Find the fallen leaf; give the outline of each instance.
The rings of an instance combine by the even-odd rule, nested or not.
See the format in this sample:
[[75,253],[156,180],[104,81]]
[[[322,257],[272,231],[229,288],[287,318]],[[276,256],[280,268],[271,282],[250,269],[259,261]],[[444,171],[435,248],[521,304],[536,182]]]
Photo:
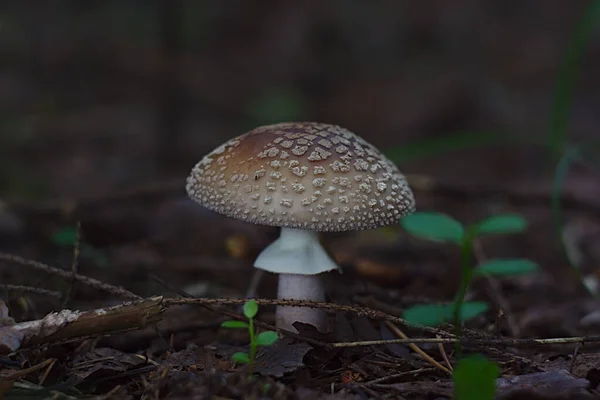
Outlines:
[[273,345],[261,348],[257,360],[256,372],[278,378],[283,376],[284,374],[293,372],[304,365],[303,361],[304,357],[313,347],[303,342],[294,342],[292,339],[284,338],[277,341]]
[[118,375],[134,368],[139,367],[147,363],[145,359],[135,354],[130,354],[109,348],[96,348],[75,358],[73,364],[71,371],[73,375],[82,380],[97,376],[103,376]]

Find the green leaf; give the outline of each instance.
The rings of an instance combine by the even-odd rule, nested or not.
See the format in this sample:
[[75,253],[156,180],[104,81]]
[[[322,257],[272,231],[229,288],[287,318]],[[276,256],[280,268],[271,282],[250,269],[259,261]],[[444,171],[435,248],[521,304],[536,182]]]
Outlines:
[[441,213],[433,212],[419,212],[409,215],[402,219],[400,223],[402,227],[412,235],[433,240],[460,243],[463,238],[465,232],[462,224],[451,217]]
[[232,320],[230,321],[226,321],[221,324],[221,327],[228,328],[248,328],[249,324],[243,321]]
[[519,233],[524,231],[527,226],[527,221],[519,215],[505,214],[507,215],[499,215],[490,217],[480,222],[477,227],[477,231],[478,235],[499,234]]
[[75,228],[67,227],[68,228],[63,228],[57,231],[52,237],[52,242],[57,245],[62,246],[73,246],[77,239],[77,231]]
[[[454,304],[424,304],[422,305],[416,305],[409,308],[404,311],[403,316],[404,319],[411,323],[428,326],[435,326],[443,324],[452,320],[453,316]],[[466,302],[462,304],[461,313],[461,320],[466,321],[475,317],[488,310],[488,305],[483,302]]]
[[519,275],[534,273],[539,267],[535,262],[525,259],[491,259],[479,266],[474,271],[476,275],[492,275],[496,276]]
[[248,354],[243,352],[237,352],[232,355],[231,359],[235,362],[242,364],[249,364],[250,362]]
[[453,372],[454,390],[454,399],[463,400],[491,400],[495,399],[496,391],[496,380],[500,373],[498,365],[477,354],[460,359]]
[[271,345],[277,340],[278,336],[276,332],[272,331],[264,331],[266,332],[262,332],[257,335],[256,340],[257,345],[262,346],[267,346]]
[[250,319],[255,317],[258,311],[258,306],[255,300],[251,298],[251,300],[246,301],[243,307],[243,311],[245,316]]
[[424,304],[412,306],[403,312],[403,318],[410,323],[428,326],[433,326],[440,325],[448,321],[452,315],[452,306],[435,304]]
[[489,309],[489,305],[484,302],[472,301],[474,302],[464,302],[461,309],[461,321],[467,321],[485,312]]

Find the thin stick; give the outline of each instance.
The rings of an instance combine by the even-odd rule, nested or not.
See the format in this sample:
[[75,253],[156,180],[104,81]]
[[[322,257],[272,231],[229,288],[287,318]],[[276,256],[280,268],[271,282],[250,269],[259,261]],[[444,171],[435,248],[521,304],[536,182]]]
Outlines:
[[0,260],[36,269],[68,279],[74,279],[87,285],[113,294],[125,298],[135,300],[143,299],[141,297],[119,286],[116,286],[104,283],[96,279],[78,274],[74,274],[66,270],[50,266],[46,264],[33,260],[26,259],[16,255],[0,252]]
[[[407,344],[411,349],[423,357],[424,359],[435,367],[451,375],[453,373],[449,369],[442,365],[426,353],[420,348],[411,342]],[[397,335],[404,339],[409,339],[407,335],[395,325],[387,320],[386,325]]]
[[[301,300],[279,299],[255,299],[259,305],[277,305],[299,307],[306,307],[319,308],[337,312],[349,312],[372,319],[389,321],[430,333],[446,337],[454,337],[454,335],[440,329],[412,324],[402,318],[364,307],[360,307],[347,305],[340,305],[332,303]],[[180,299],[165,299],[166,305],[181,305],[186,304],[209,305],[221,304],[222,305],[236,305],[245,303],[246,299],[228,298],[184,298]]]
[[367,385],[365,386],[376,384],[380,384],[386,381],[391,380],[410,375],[414,375],[425,372],[430,372],[435,371],[435,368],[421,368],[415,370],[407,371],[382,377],[366,382],[361,385]]
[[[443,345],[443,343],[438,343],[438,348],[447,366],[450,371],[453,371],[453,367],[450,361],[446,351]],[[436,337],[439,338],[439,336]]]
[[371,340],[350,342],[338,342],[330,343],[331,346],[335,348],[356,347],[370,346],[379,345],[398,344],[423,343],[431,343],[435,344],[440,343],[448,343],[452,344],[457,343],[458,340],[454,338],[441,338],[437,337],[435,338],[414,338],[392,339]]
[[38,383],[38,385],[42,386],[46,380],[49,375],[49,374],[56,363],[57,359],[55,357],[50,364],[46,369],[44,373],[40,379]]
[[[152,278],[169,290],[173,291],[193,303],[201,306],[212,312],[221,314],[231,318],[246,322],[247,318],[241,314],[242,310],[240,312],[236,313],[225,311],[219,311],[213,308],[210,304],[222,304],[243,305],[246,300],[240,299],[225,299],[235,301],[227,303],[221,302],[214,302],[213,299],[198,298],[180,289],[173,287],[167,282],[152,274]],[[253,320],[255,325],[262,328],[279,332],[297,340],[303,341],[316,347],[324,348],[331,351],[332,347],[328,344],[311,338],[308,338],[290,331],[283,329],[276,328],[276,327],[257,320]],[[169,301],[174,300],[181,300],[179,299],[169,299]]]
[[62,294],[58,291],[54,291],[35,287],[19,285],[4,284],[0,284],[0,290],[4,290],[8,291],[37,294],[39,295],[58,298],[62,298]]
[[[501,338],[497,339],[489,338],[463,338],[462,341],[464,344],[468,344],[508,346],[517,346],[521,347],[575,344],[597,343],[600,342],[600,336],[587,336],[585,337],[566,337],[542,339],[534,339],[530,338],[524,339],[519,339]],[[339,342],[329,343],[333,347],[355,347],[379,345],[419,343],[455,343],[459,340],[455,338],[411,338],[409,339],[373,340],[368,341],[346,342]]]
[[35,372],[54,364],[57,360],[53,358],[50,358],[40,363],[28,368],[17,371],[8,375],[3,376],[3,379],[7,380],[12,381],[22,378],[33,372]]

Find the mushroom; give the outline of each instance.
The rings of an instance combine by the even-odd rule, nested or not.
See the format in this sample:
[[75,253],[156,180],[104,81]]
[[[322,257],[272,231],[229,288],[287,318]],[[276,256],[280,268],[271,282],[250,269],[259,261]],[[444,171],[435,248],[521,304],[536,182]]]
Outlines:
[[[404,176],[395,165],[373,146],[351,132],[339,126],[312,122],[290,122],[259,127],[229,141],[215,149],[194,166],[187,180],[186,190],[191,199],[218,213],[252,223],[281,227],[280,237],[261,252],[254,264],[255,268],[279,274],[278,299],[325,301],[325,293],[319,274],[340,269],[320,244],[318,232],[352,231],[378,228],[395,223],[416,209],[414,197]],[[278,306],[276,310],[276,327],[296,331],[292,324],[296,321],[311,324],[321,331],[326,329],[325,313],[320,310],[306,307]]]

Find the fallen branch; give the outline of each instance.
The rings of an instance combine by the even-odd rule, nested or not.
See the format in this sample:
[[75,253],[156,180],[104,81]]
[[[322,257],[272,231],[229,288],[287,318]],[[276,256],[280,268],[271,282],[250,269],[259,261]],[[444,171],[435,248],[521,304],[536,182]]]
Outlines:
[[162,297],[153,297],[139,301],[121,304],[117,306],[86,311],[79,311],[65,310],[51,313],[39,320],[22,322],[0,328],[0,354],[7,354],[24,347],[35,345],[85,337],[125,332],[144,328],[161,320],[161,315],[166,308]]
[[[64,310],[52,313],[39,320],[22,322],[0,328],[0,354],[6,354],[28,346],[136,330],[145,328],[162,320],[162,314],[168,307],[180,305],[236,305],[245,303],[246,299],[224,298],[165,298],[158,296],[110,307],[86,311],[78,311]],[[592,343],[600,342],[600,336],[569,337],[540,339],[521,339],[499,338],[484,335],[474,336],[466,336],[460,339],[440,329],[429,327],[415,326],[398,317],[364,307],[346,306],[323,302],[289,300],[255,299],[259,305],[277,305],[321,308],[338,312],[350,312],[373,319],[394,322],[417,328],[425,332],[446,336],[433,338],[415,338],[348,342],[326,343],[278,328],[256,320],[257,325],[274,330],[319,347],[334,348],[397,344],[424,343],[455,343],[459,340],[467,345],[502,346],[537,346]],[[224,311],[230,317],[243,319],[243,316]]]

